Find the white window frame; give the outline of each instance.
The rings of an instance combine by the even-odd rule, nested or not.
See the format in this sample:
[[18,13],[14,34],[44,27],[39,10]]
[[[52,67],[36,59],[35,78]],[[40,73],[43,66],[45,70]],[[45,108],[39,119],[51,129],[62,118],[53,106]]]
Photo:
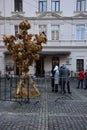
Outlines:
[[77,11],[85,11],[86,9],[86,0],[77,0],[76,12]]
[[51,40],[59,40],[59,25],[51,25]]
[[40,35],[43,31],[47,36],[47,25],[39,25],[39,33]]
[[39,0],[39,12],[46,12],[47,10],[47,0]]
[[51,8],[52,12],[59,12],[60,10],[60,0],[51,0]]
[[20,30],[19,25],[14,25],[15,36],[17,37],[17,35],[20,31],[21,33],[21,28]]
[[79,24],[77,25],[76,26],[76,40],[85,40],[85,24]]

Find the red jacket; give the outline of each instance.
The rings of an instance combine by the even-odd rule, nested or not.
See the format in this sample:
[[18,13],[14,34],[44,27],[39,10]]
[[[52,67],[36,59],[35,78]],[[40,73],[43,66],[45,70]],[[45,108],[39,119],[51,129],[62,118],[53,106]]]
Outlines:
[[78,77],[80,80],[84,80],[84,78],[85,72],[83,71],[81,72],[79,72]]

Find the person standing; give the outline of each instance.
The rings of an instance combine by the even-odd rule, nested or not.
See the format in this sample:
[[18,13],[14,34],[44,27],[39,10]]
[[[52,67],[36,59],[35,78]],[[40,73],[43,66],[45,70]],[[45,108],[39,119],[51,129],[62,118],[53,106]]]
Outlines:
[[67,86],[67,90],[69,94],[71,94],[70,87],[70,80],[69,82],[70,76],[70,71],[66,66],[65,64],[62,64],[62,66],[60,70],[61,79],[62,81],[61,80],[62,89],[62,93],[65,94],[66,93],[65,86],[66,84]]
[[59,70],[59,84],[61,88],[61,92],[62,90],[62,77],[61,73],[62,65]]
[[59,70],[57,65],[55,65],[54,70],[54,84],[55,92],[58,92],[59,78]]
[[85,88],[83,89],[87,89],[87,69],[85,72],[84,78]]
[[55,65],[54,64],[51,71],[52,75],[51,78],[51,82],[52,92],[54,92],[54,69]]
[[80,71],[78,74],[78,83],[77,88],[81,87],[80,86],[80,84],[82,89],[83,87],[84,78],[85,72],[84,71]]

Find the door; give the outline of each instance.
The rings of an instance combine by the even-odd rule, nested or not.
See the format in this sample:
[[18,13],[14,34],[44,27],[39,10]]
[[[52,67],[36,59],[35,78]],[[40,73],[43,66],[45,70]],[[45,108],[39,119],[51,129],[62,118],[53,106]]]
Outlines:
[[59,66],[59,57],[53,57],[52,60],[52,68],[55,63]]
[[39,60],[37,61],[36,62],[36,71],[35,75],[38,76],[43,77],[44,75],[44,57],[41,56]]

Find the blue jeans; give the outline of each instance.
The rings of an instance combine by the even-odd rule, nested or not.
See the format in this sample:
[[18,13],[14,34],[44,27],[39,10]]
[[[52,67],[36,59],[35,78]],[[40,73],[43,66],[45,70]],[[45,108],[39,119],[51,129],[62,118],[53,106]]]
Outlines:
[[78,84],[77,88],[81,87],[80,86],[80,84],[82,89],[83,87],[83,80],[78,79],[80,80],[78,80]]

